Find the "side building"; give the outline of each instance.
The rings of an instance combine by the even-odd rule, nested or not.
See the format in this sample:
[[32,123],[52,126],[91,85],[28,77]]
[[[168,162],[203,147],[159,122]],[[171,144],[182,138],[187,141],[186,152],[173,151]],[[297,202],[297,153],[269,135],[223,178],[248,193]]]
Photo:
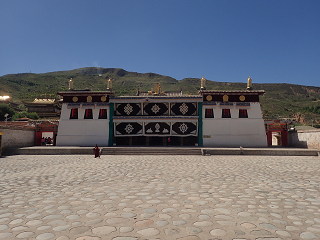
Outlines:
[[94,146],[94,144],[98,144],[100,146],[108,146],[109,142],[109,131],[110,115],[109,96],[114,94],[110,91],[99,92],[85,91],[72,91],[65,92],[58,92],[58,95],[62,96],[63,98],[61,113],[56,141],[56,146]]
[[203,146],[208,147],[267,147],[267,139],[264,121],[262,117],[260,104],[259,101],[259,95],[266,93],[262,90],[258,91],[246,90],[248,91],[217,91],[203,90],[199,92],[203,98]]

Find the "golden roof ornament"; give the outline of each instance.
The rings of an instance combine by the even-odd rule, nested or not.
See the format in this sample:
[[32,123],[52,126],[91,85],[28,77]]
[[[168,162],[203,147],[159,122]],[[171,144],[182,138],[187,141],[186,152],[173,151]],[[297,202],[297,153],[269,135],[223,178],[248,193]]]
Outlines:
[[74,79],[70,78],[69,83],[69,90],[73,90],[73,80]]
[[112,81],[110,77],[109,77],[107,85],[107,90],[112,90]]
[[206,90],[206,78],[205,80],[204,75],[201,80],[201,86],[200,90]]
[[253,89],[252,86],[252,80],[250,76],[249,77],[247,80],[247,90],[252,90]]

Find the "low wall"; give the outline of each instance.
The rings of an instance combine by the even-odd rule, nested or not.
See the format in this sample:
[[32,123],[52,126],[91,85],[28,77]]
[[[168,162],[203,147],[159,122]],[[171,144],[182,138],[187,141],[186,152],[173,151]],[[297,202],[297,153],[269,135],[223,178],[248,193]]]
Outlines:
[[8,149],[13,148],[18,148],[25,147],[34,146],[35,138],[35,130],[33,129],[11,128],[13,127],[0,127],[0,132],[3,132],[2,139],[2,154],[5,154]]
[[320,130],[298,130],[300,131],[296,131],[288,132],[288,143],[289,147],[301,147],[313,149],[319,149],[320,151]]

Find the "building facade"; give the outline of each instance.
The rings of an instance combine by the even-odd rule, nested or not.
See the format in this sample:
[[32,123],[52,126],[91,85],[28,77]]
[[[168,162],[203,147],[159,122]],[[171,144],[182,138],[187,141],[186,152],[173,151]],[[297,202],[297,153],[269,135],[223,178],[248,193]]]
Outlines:
[[267,139],[259,101],[259,97],[265,91],[219,91],[201,90],[198,95],[185,95],[181,93],[149,92],[145,94],[139,93],[135,96],[114,96],[113,91],[98,92],[69,90],[71,91],[58,93],[63,99],[61,114],[56,142],[57,146],[93,146],[97,144],[101,146],[135,146],[186,146],[221,147],[267,147]]

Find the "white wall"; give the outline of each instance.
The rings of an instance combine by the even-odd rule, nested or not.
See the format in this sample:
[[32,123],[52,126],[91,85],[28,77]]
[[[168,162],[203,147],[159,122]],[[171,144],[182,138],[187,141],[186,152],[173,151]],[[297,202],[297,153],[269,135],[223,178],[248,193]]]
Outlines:
[[7,128],[3,127],[5,128],[0,128],[0,132],[3,132],[2,139],[2,145],[3,151],[8,148],[14,148],[25,147],[34,146],[35,140],[35,129],[14,129],[13,127]]
[[[251,103],[251,107],[246,108],[248,113],[248,118],[239,118],[239,107],[233,106],[220,106],[219,104],[215,106],[203,105],[203,143],[204,147],[267,147],[267,137],[265,132],[264,121],[262,117],[259,103]],[[213,108],[214,114],[214,118],[205,118],[205,108]],[[223,108],[229,108],[231,113],[231,118],[221,118]]]
[[320,150],[320,130],[301,130],[297,132],[297,131],[288,132],[288,134],[289,146],[294,147],[306,147],[312,149],[316,149]]
[[79,107],[78,114],[79,119],[69,119],[71,109],[67,109],[67,104],[63,104],[62,108],[61,119],[60,117],[58,132],[56,142],[56,146],[93,146],[96,144],[99,146],[108,146],[109,136],[109,118],[110,116],[109,109],[107,109],[108,119],[98,119],[99,112],[100,108],[93,109],[93,119],[83,119],[85,110],[80,108]]

